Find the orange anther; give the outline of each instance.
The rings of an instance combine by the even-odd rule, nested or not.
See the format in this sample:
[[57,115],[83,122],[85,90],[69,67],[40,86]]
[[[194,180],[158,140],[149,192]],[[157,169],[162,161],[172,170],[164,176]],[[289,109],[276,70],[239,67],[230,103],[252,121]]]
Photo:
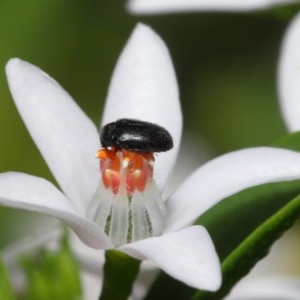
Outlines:
[[135,179],[133,175],[131,174],[127,174],[126,179],[126,188],[128,195],[132,195],[134,193],[135,189]]
[[102,159],[106,160],[107,159],[113,160],[116,154],[115,154],[116,152],[112,150],[105,149],[101,149],[97,151],[96,158]]
[[120,171],[123,167],[123,156],[120,152],[118,155],[117,154],[113,163],[113,167],[115,170],[119,170]]
[[136,186],[139,191],[144,191],[146,186],[147,180],[147,175],[145,171],[146,170],[136,170],[134,174],[135,176]]
[[107,173],[107,170],[103,170],[102,173],[102,180],[105,187],[105,188],[109,188],[111,186],[111,182],[110,177]]
[[117,171],[112,171],[110,176],[111,180],[112,190],[115,195],[118,194],[121,181],[121,178],[120,173],[116,172]]

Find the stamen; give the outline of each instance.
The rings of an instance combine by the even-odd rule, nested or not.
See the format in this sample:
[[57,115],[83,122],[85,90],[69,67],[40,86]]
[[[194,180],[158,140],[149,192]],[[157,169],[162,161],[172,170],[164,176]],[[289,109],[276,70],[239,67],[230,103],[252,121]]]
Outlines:
[[153,179],[153,167],[154,157],[152,153],[138,153],[127,151],[123,151],[112,149],[102,149],[98,151],[97,157],[100,159],[101,180],[97,191],[88,208],[88,217],[94,221],[109,235],[116,246],[140,240],[148,237],[160,235],[164,226],[165,212],[165,207],[157,188]]

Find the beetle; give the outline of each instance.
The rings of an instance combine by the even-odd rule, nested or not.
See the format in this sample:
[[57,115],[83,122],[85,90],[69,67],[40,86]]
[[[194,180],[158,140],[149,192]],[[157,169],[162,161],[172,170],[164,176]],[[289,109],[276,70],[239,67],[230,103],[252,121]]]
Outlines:
[[102,129],[100,135],[100,139],[101,143],[104,148],[111,147],[115,147],[117,151],[122,149],[134,152],[164,152],[170,150],[173,146],[173,141],[171,136],[169,132],[164,128],[156,124],[135,119],[125,119],[125,118],[106,124]]

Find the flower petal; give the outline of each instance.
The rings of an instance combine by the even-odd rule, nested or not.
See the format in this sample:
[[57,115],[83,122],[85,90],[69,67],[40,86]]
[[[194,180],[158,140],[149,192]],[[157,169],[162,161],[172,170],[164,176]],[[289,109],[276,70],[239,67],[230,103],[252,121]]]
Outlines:
[[214,291],[218,289],[221,283],[221,273],[219,260],[209,235],[203,227],[199,226],[192,226],[177,232],[169,233],[159,237],[150,238],[133,243],[121,246],[120,250],[138,259],[148,259],[154,262],[164,271],[175,278],[195,288]]
[[76,208],[70,203],[66,197],[49,182],[44,179],[20,173],[14,173],[13,172],[0,174],[0,205],[13,208],[18,208],[43,213],[61,220],[72,228],[84,243],[94,248],[110,248],[112,245],[109,239],[99,227],[81,215],[76,212]]
[[194,172],[171,197],[166,203],[167,207],[168,217],[166,232],[176,230],[191,223],[200,215],[219,201],[233,194],[250,187],[266,183],[290,180],[300,178],[300,153],[293,151],[282,149],[262,147],[246,149],[226,154],[207,163]]
[[180,142],[182,123],[182,119],[176,77],[170,56],[165,44],[158,35],[145,25],[139,24],[133,32],[118,61],[113,74],[106,102],[102,123],[103,125],[121,118],[133,118],[158,124],[164,127],[169,131],[173,138],[174,144],[174,148],[166,153],[160,153],[156,158],[155,172],[154,175],[157,183],[160,190],[164,187],[176,160]]
[[85,208],[96,189],[99,181],[99,176],[97,172],[98,164],[95,158],[95,154],[99,147],[99,136],[95,126],[81,110],[68,94],[51,78],[38,68],[26,62],[16,59],[11,59],[6,66],[6,71],[11,92],[18,110],[32,137],[42,154],[53,174],[66,195],[81,212],[85,211]]
[[289,27],[286,33],[283,41],[279,63],[278,83],[279,89],[279,97],[283,116],[287,126],[290,131],[296,131],[300,130],[300,57],[300,14],[298,14]]
[[138,14],[154,14],[165,13],[203,11],[244,11],[260,9],[267,8],[275,5],[286,4],[296,2],[296,0],[250,0],[246,1],[234,0],[226,0],[228,1],[220,0],[162,0],[129,0],[127,8],[131,13]]
[[297,300],[300,298],[300,278],[291,276],[276,276],[272,277],[265,277],[257,278],[250,280],[243,280],[235,286],[229,296],[224,299],[229,300],[235,300],[246,299],[250,300],[263,299],[269,299],[278,300],[282,299]]

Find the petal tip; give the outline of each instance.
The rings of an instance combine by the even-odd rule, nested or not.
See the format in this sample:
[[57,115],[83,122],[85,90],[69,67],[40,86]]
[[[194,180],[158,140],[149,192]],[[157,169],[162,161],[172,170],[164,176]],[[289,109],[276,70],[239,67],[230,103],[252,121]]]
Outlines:
[[214,292],[219,290],[221,286],[222,282],[222,277],[220,268],[218,268],[215,272],[213,278],[210,283],[207,284],[207,290],[210,291]]
[[288,129],[292,132],[300,129],[299,115],[300,109],[298,98],[299,98],[300,88],[299,84],[300,74],[299,70],[300,62],[300,57],[299,53],[300,45],[299,41],[300,25],[300,14],[298,13],[293,19],[285,33],[281,47],[278,65],[278,88],[279,100],[283,117]]
[[153,42],[153,40],[156,44],[158,40],[159,42],[164,44],[164,43],[160,36],[149,26],[143,23],[138,23],[133,30],[129,40],[132,42],[132,40],[136,40],[139,44],[140,43],[143,41],[149,43]]
[[29,63],[18,58],[12,58],[10,59],[9,59],[5,67],[5,70],[8,81],[11,87],[12,80],[16,81],[17,80],[28,76],[28,72],[33,66]]
[[134,29],[132,34],[134,34],[138,32],[151,33],[151,34],[155,31],[151,29],[151,27],[143,23],[139,22],[138,22]]
[[23,61],[18,58],[13,58],[9,59],[5,66],[6,74],[9,75],[15,68],[19,66],[20,62],[21,62]]

